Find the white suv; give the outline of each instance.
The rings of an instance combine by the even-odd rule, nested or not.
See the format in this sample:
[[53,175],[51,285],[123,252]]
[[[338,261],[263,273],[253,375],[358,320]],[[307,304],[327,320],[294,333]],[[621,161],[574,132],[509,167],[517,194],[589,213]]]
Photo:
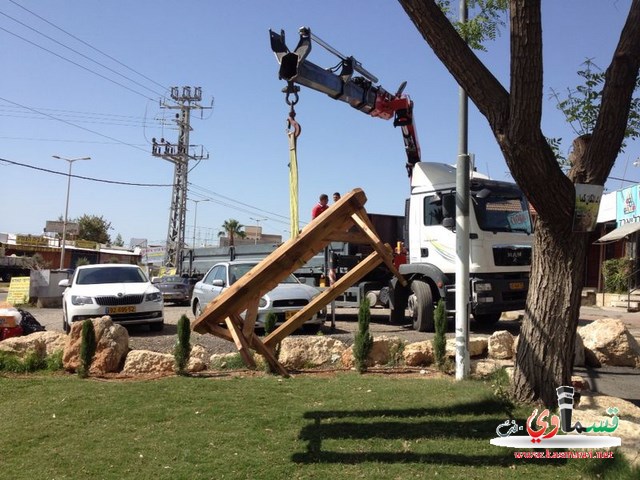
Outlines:
[[66,279],[59,282],[60,286],[67,287],[63,293],[63,329],[68,333],[73,322],[108,315],[114,322],[124,325],[133,325],[148,324],[152,331],[162,331],[164,324],[163,308],[164,306],[162,294],[149,280],[141,268],[135,265],[115,264],[82,265],[76,269],[71,282]]

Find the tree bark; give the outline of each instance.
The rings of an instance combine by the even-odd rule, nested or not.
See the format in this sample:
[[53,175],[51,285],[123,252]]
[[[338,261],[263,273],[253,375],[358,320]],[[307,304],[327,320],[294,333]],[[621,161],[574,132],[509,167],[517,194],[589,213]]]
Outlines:
[[590,138],[580,138],[580,149],[572,155],[573,166],[568,176],[563,173],[540,128],[543,92],[542,71],[542,30],[539,0],[510,0],[511,68],[510,93],[503,87],[468,47],[433,0],[398,0],[432,49],[487,119],[513,177],[537,211],[537,217],[529,292],[516,359],[513,387],[514,398],[521,401],[542,401],[548,408],[556,405],[555,387],[570,384],[588,239],[588,235],[571,231],[575,205],[575,183],[604,184],[621,147],[640,62],[640,0],[633,0],[627,20],[606,76],[601,107],[595,129]]

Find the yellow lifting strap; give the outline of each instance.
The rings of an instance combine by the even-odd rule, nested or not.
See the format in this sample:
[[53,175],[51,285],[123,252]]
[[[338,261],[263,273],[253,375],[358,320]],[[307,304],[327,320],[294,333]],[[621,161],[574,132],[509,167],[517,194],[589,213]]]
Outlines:
[[290,198],[290,222],[291,238],[296,238],[299,233],[299,220],[298,197],[298,175],[297,152],[297,139],[301,132],[301,128],[295,119],[295,112],[292,107],[290,113],[287,119],[287,134],[289,142],[289,176]]

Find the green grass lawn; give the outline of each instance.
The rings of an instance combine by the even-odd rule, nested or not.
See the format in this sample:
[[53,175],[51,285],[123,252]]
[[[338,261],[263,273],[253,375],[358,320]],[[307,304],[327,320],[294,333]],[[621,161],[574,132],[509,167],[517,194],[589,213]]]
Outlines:
[[457,478],[462,479],[561,478],[636,478],[621,457],[614,460],[514,460],[513,450],[489,445],[498,424],[509,418],[526,419],[532,408],[522,408],[511,413],[508,407],[493,396],[491,385],[477,381],[455,382],[450,380],[343,373],[334,375],[313,375],[284,379],[273,376],[202,378],[174,377],[144,381],[79,380],[77,376],[44,374],[18,377],[0,377],[0,477],[14,480],[79,479],[361,479]]

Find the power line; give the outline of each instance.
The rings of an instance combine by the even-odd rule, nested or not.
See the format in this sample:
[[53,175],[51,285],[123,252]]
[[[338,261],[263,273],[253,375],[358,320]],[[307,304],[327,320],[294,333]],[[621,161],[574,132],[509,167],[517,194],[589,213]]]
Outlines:
[[115,62],[149,81],[165,90],[168,90],[168,88],[121,62],[115,58],[93,46],[85,41],[65,30],[39,15],[23,6],[13,0],[10,0],[10,2],[58,30],[64,33],[79,42],[110,59]]
[[[56,142],[67,143],[92,144],[109,145],[113,145],[120,144],[120,142],[92,141],[86,140],[64,139],[41,138],[31,137],[24,137],[4,136],[0,136],[0,139],[10,140],[29,141]],[[137,146],[141,147],[147,144],[138,144]]]
[[75,127],[102,137],[130,147],[148,153],[148,150],[137,146],[133,144],[127,143],[118,139],[78,125],[63,119],[58,118],[54,116],[20,104],[4,98],[0,96],[0,100],[7,102],[20,107],[26,109],[30,110],[44,116],[46,116],[59,121]]
[[148,184],[128,182],[117,181],[101,179],[96,178],[65,173],[31,165],[0,158],[0,162],[2,162],[31,169],[48,173],[85,180],[103,183],[121,185],[143,187],[172,187],[172,184]]
[[90,61],[131,82],[141,87],[146,89],[159,96],[163,96],[163,94],[159,93],[135,80],[105,65],[78,51],[47,35],[19,20],[5,13],[0,11],[0,15],[3,15],[8,18],[30,30],[65,48]]
[[10,31],[0,26],[0,30],[1,30],[22,40],[53,55],[89,72],[117,85],[138,95],[149,100],[155,100],[146,95],[125,85],[110,78],[97,72],[74,61],[40,45],[25,38],[20,35]]

